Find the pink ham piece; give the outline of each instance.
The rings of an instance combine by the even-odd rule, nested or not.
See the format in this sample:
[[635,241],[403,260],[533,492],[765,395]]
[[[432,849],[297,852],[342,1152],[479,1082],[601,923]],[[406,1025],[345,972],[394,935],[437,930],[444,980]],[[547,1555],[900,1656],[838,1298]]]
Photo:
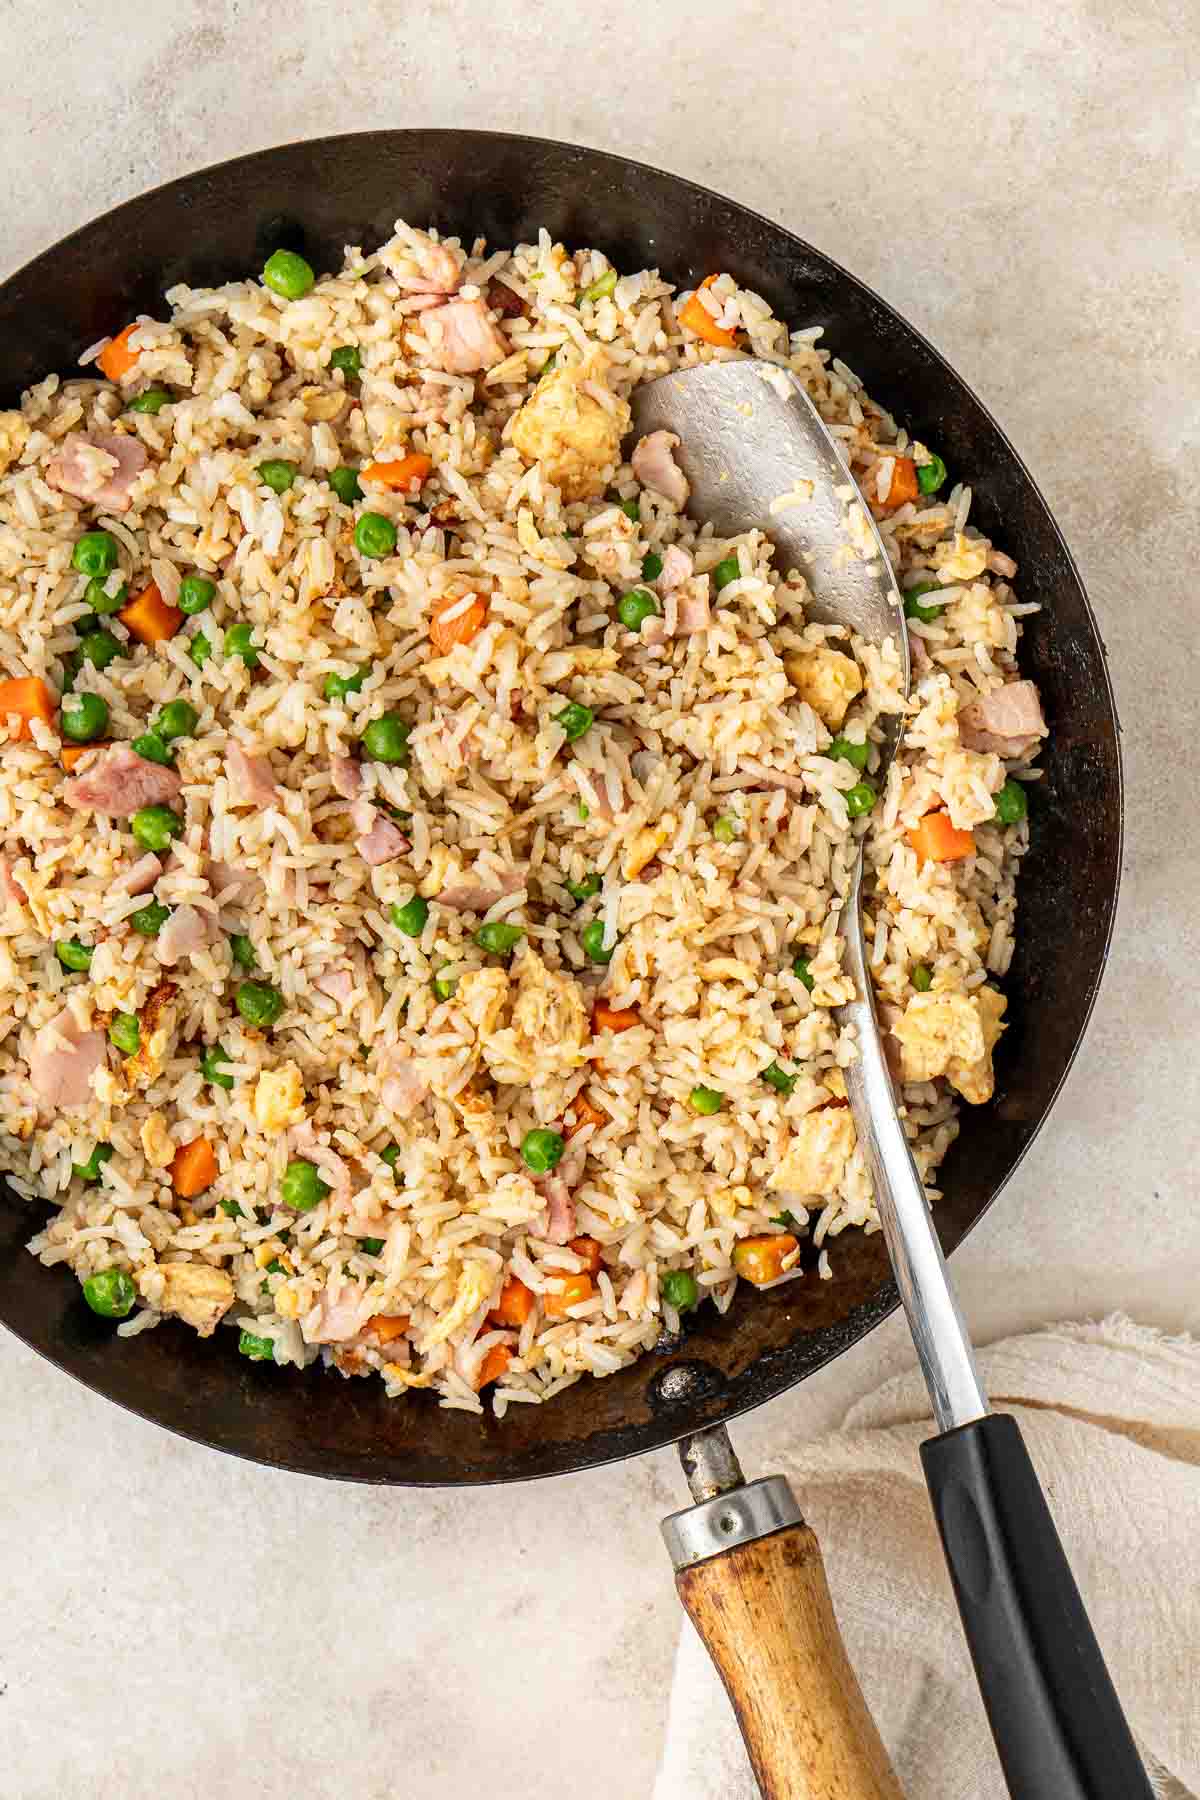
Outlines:
[[105,1035],[100,1030],[82,1030],[69,1006],[39,1030],[34,1039],[29,1061],[30,1077],[43,1108],[48,1111],[85,1105],[91,1100],[90,1076],[103,1064],[105,1057]]
[[375,813],[372,823],[356,840],[356,847],[365,862],[372,867],[380,866],[396,859],[410,849],[410,841],[394,823],[381,814]]
[[333,1343],[346,1341],[357,1334],[364,1307],[366,1290],[363,1286],[342,1287],[336,1299],[331,1299],[327,1291],[323,1292],[319,1300],[300,1320],[301,1331],[307,1343]]
[[1026,757],[1048,733],[1036,685],[1030,680],[1019,680],[1005,685],[960,709],[958,719],[961,743],[968,749],[1012,759]]
[[174,909],[154,939],[155,952],[160,963],[171,966],[205,945],[208,939],[208,925],[206,916],[193,906],[185,904]]
[[347,1006],[352,998],[356,985],[356,979],[353,971],[347,967],[328,972],[316,978],[314,984],[317,990],[340,1006]]
[[206,879],[214,898],[220,897],[226,904],[234,905],[247,902],[255,897],[261,886],[259,877],[250,871],[239,870],[232,865],[218,859],[210,859],[207,866]]
[[381,1079],[380,1098],[384,1107],[401,1119],[409,1118],[428,1096],[429,1088],[423,1074],[421,1063],[406,1045],[396,1044],[385,1049],[377,1060],[376,1069]]
[[555,1245],[565,1245],[573,1234],[575,1227],[575,1207],[565,1182],[555,1175],[539,1184],[547,1203],[540,1224],[539,1234]]
[[494,879],[486,878],[477,883],[465,882],[442,890],[437,897],[440,904],[460,911],[485,912],[500,901],[526,886],[527,876],[523,870],[513,870]]
[[355,758],[343,755],[333,755],[330,759],[330,780],[335,792],[344,799],[353,800],[361,791],[363,780],[361,767]]
[[656,493],[681,510],[686,504],[690,491],[686,478],[675,462],[672,452],[680,442],[678,435],[660,429],[641,439],[633,451],[631,465],[635,476],[642,486]]
[[180,775],[173,770],[141,758],[122,742],[100,755],[83,773],[63,785],[62,798],[72,807],[124,818],[149,805],[170,803],[178,797],[181,787]]
[[0,901],[5,909],[11,905],[23,905],[27,900],[27,895],[24,889],[15,879],[9,859],[5,856],[0,855]]
[[147,463],[147,452],[136,438],[122,434],[96,432],[89,435],[70,433],[63,441],[47,472],[48,485],[101,509],[113,512],[126,511],[130,504],[130,490]]
[[692,556],[677,545],[670,545],[663,552],[661,571],[655,582],[655,587],[660,594],[665,594],[678,588],[692,577],[694,566]]
[[457,300],[431,310],[426,314],[424,322],[435,362],[446,372],[460,374],[472,373],[492,367],[508,356],[510,347],[502,333],[493,325],[482,302],[477,300]]
[[688,581],[678,594],[677,635],[689,635],[706,630],[711,622],[711,610],[709,596],[709,577],[703,576]]
[[458,291],[462,280],[462,270],[455,255],[443,245],[435,243],[423,233],[408,248],[418,266],[417,276],[402,275],[397,278],[399,287],[410,292],[447,296]]
[[260,809],[272,804],[278,798],[278,790],[272,774],[269,758],[262,753],[248,753],[235,741],[231,740],[225,748],[225,769],[235,804],[251,805]]
[[111,891],[129,896],[140,895],[153,887],[163,872],[163,864],[155,853],[148,853],[136,861],[111,882]]

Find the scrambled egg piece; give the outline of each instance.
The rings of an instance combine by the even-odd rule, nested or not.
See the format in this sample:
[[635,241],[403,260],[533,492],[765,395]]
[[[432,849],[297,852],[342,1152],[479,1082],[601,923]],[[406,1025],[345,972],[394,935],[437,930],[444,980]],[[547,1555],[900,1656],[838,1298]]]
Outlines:
[[202,1263],[157,1264],[138,1273],[135,1279],[143,1292],[153,1291],[155,1276],[162,1279],[162,1297],[153,1303],[163,1312],[176,1315],[195,1328],[200,1336],[210,1336],[235,1299],[234,1282],[225,1271]]
[[139,1047],[136,1053],[123,1062],[122,1072],[129,1089],[141,1085],[150,1085],[156,1078],[166,1061],[174,1031],[175,1013],[171,1004],[177,992],[176,985],[163,981],[151,991],[138,1015],[140,1034]]
[[715,1190],[709,1197],[709,1209],[719,1217],[729,1219],[735,1218],[739,1210],[750,1206],[754,1200],[751,1191],[747,1186],[741,1185],[734,1187]]
[[479,1037],[488,1034],[495,1028],[506,1001],[510,984],[508,973],[502,968],[486,968],[465,973],[460,979],[455,997],[455,1010],[464,1016]]
[[540,464],[547,479],[555,484],[566,502],[600,497],[608,475],[620,459],[620,443],[631,424],[630,408],[625,401],[616,401],[612,411],[586,391],[586,385],[600,385],[609,359],[598,353],[584,362],[560,366],[544,377],[513,419],[511,440],[526,462]]
[[496,1283],[493,1272],[482,1264],[474,1262],[464,1265],[459,1280],[455,1299],[449,1309],[433,1323],[419,1348],[422,1355],[449,1338],[488,1300]]
[[964,532],[957,532],[953,540],[940,542],[934,547],[931,558],[932,566],[949,582],[964,582],[973,580],[984,573],[987,567],[988,547],[984,540],[969,538]]
[[163,1115],[157,1111],[150,1114],[140,1128],[139,1136],[145,1158],[152,1168],[166,1168],[173,1162],[176,1148],[169,1134]]
[[848,1107],[826,1107],[808,1114],[798,1122],[784,1157],[769,1178],[769,1187],[813,1195],[828,1195],[836,1189],[844,1176],[846,1164],[855,1147],[856,1137],[853,1120]]
[[262,1072],[256,1085],[253,1104],[256,1121],[264,1132],[274,1134],[292,1125],[301,1123],[304,1118],[304,1091],[301,1071],[296,1063],[289,1061],[276,1070]]
[[[577,981],[571,976],[550,971],[536,951],[526,946],[516,967],[516,985],[509,1023],[504,1029],[490,1030],[498,1011],[479,1030],[483,1057],[495,1079],[503,1083],[538,1083],[548,1076],[561,1075],[578,1068],[584,1062],[583,1047],[589,1035],[588,1013]],[[459,996],[468,977],[460,981]]]
[[0,412],[0,475],[4,474],[20,455],[29,437],[29,429],[20,412],[13,410]]
[[986,986],[973,995],[956,992],[914,994],[892,1032],[901,1047],[901,1070],[904,1081],[929,1081],[944,1075],[969,1102],[979,1105],[991,1097],[995,1085],[990,1056],[1003,1027],[1000,1022],[1007,1003],[1005,997]]
[[647,826],[636,831],[624,851],[622,863],[623,878],[628,881],[636,879],[661,848],[671,840],[677,828],[677,821],[673,815],[665,814],[654,827]]
[[850,704],[863,688],[862,677],[854,658],[821,645],[784,659],[785,671],[799,697],[810,705],[830,730],[837,730],[843,722]]

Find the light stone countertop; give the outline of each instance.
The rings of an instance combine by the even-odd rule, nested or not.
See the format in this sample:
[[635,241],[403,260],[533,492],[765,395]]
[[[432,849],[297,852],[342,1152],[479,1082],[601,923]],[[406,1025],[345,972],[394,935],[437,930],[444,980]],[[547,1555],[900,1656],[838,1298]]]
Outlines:
[[[289,138],[411,123],[508,127],[615,149],[704,181],[789,224],[873,285],[935,342],[990,406],[1033,469],[1079,560],[1108,644],[1125,732],[1128,860],[1117,939],[1094,1025],[1050,1127],[953,1267],[979,1340],[1042,1321],[1121,1309],[1173,1331],[1200,1327],[1200,943],[1198,595],[1190,561],[1200,522],[1188,474],[1200,431],[1200,337],[1194,291],[1200,236],[1196,10],[1177,0],[1075,0],[870,8],[609,1],[590,15],[543,0],[252,4],[252,0],[110,0],[102,7],[0,0],[0,53],[8,70],[0,147],[6,181],[0,275],[107,206],[188,169]],[[643,1800],[651,1785],[679,1617],[657,1521],[684,1496],[673,1453],[538,1486],[455,1495],[342,1487],[250,1467],[156,1431],[87,1392],[0,1335],[0,1437],[5,1499],[0,1555],[0,1792],[14,1800],[449,1800],[571,1794],[573,1800]],[[835,1424],[846,1404],[912,1356],[896,1319],[832,1367],[735,1428],[748,1472],[767,1472],[775,1445]]]

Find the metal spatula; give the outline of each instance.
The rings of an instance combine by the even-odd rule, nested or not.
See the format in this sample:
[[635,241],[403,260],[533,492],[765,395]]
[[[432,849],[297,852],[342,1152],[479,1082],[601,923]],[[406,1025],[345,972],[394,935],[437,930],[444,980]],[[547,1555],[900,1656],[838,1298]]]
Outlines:
[[[922,1462],[972,1658],[1010,1791],[1023,1800],[1149,1800],[1152,1793],[1015,1420],[991,1413],[901,1119],[876,1016],[862,924],[863,861],[861,850],[841,921],[856,998],[838,1010],[840,1022],[854,1027],[861,1054],[845,1073],[856,1130],[871,1169],[880,1220],[940,1432],[922,1447]],[[633,396],[634,427],[639,436],[665,429],[680,438],[676,459],[691,483],[690,513],[729,536],[757,527],[774,540],[777,568],[803,572],[813,593],[812,618],[843,624],[878,645],[891,638],[900,651],[905,692],[910,678],[903,605],[886,552],[830,434],[795,376],[770,365],[744,360],[702,365],[643,386]],[[785,1700],[767,1678],[746,1684],[747,1648],[727,1640],[728,1599],[707,1604],[705,1569],[714,1587],[726,1580],[720,1560],[736,1547],[768,1542],[803,1525],[794,1497],[782,1477],[745,1485],[723,1428],[685,1441],[680,1450],[697,1504],[663,1522],[682,1595],[734,1700],[762,1786],[772,1794],[891,1793],[873,1750],[834,1768],[816,1767],[830,1734],[862,1727],[853,1706],[822,1712],[821,1729],[790,1744],[774,1719],[765,1733],[760,1714]],[[794,1645],[773,1657],[775,1672],[809,1667],[811,1649],[797,1661]],[[882,790],[899,730],[883,746],[875,784]],[[748,1560],[740,1575],[740,1591],[762,1571]]]

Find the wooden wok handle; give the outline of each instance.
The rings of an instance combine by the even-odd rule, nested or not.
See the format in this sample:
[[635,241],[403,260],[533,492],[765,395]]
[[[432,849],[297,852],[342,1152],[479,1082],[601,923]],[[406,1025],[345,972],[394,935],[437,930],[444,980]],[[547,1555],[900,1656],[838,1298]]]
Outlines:
[[733,1705],[764,1800],[904,1800],[900,1788],[842,1643],[815,1534],[800,1522],[676,1571],[677,1591],[719,1673]]

